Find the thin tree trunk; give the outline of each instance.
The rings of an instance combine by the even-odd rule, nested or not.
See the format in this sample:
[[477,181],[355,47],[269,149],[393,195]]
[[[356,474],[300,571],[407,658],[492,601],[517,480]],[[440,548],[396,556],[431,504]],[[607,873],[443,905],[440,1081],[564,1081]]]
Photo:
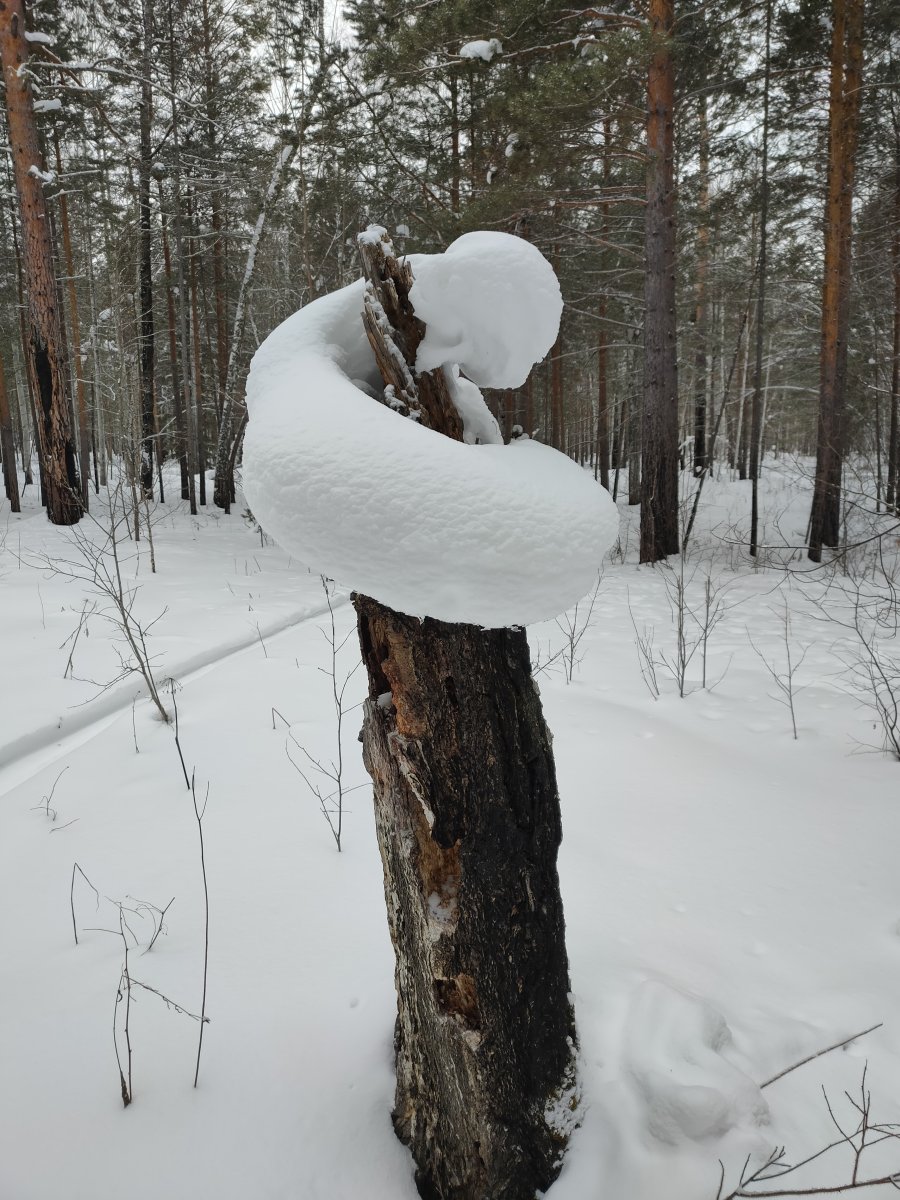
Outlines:
[[78,521],[82,511],[74,445],[71,435],[61,347],[61,336],[48,207],[45,200],[40,167],[42,161],[35,124],[29,69],[29,45],[25,35],[25,13],[23,0],[6,0],[0,10],[0,63],[3,71],[7,117],[22,235],[22,265],[27,284],[29,336],[27,350],[36,389],[40,416],[37,427],[49,519],[56,524],[72,524]]
[[706,96],[704,92],[699,99],[699,181],[697,247],[696,292],[694,323],[696,342],[694,390],[694,438],[693,471],[695,476],[703,473],[707,465],[707,405],[708,383],[707,354],[708,327],[707,314],[707,289],[709,246],[709,136]]
[[92,409],[94,416],[92,424],[92,433],[95,485],[95,494],[99,494],[99,488],[107,484],[107,473],[106,420],[100,385],[101,376],[99,346],[99,328],[94,270],[94,261],[91,231],[91,222],[89,218],[83,225],[86,243],[84,248],[88,274],[88,295],[91,324],[91,350],[93,377],[92,390]]
[[751,482],[750,554],[755,557],[758,549],[760,449],[763,403],[763,351],[765,331],[765,308],[767,273],[767,249],[769,192],[768,169],[769,105],[771,55],[771,33],[773,0],[766,0],[762,143],[760,182],[760,245],[758,269],[756,334],[754,376],[754,388],[751,411],[750,450],[749,466]]
[[190,257],[190,288],[191,320],[193,341],[194,389],[195,408],[196,442],[199,488],[199,502],[202,507],[207,504],[206,490],[206,452],[204,427],[202,361],[197,300],[197,277],[196,260],[199,252],[196,238],[192,238],[192,251]]
[[[79,452],[82,502],[86,513],[89,508],[90,465],[90,436],[81,351],[81,339],[78,300],[75,278],[75,270],[69,218],[67,194],[63,188],[58,195],[67,282],[70,318],[72,330],[72,359],[75,373],[77,418],[79,438]],[[53,138],[57,173],[61,178],[62,164],[58,132],[54,129]]]
[[160,182],[160,202],[161,224],[167,308],[169,352],[173,399],[176,428],[176,445],[180,465],[181,485],[181,499],[190,499],[190,484],[189,463],[183,399],[179,374],[175,307],[172,286],[171,259],[167,228],[167,221],[163,202],[162,187]]
[[642,372],[643,368],[639,345],[640,333],[636,330],[632,358],[632,386],[627,408],[627,454],[629,506],[639,505],[641,501],[641,447],[643,391],[642,386]]
[[452,213],[458,213],[460,209],[460,192],[461,170],[460,147],[459,94],[458,76],[456,70],[451,65],[449,77],[449,86],[451,117],[451,161],[450,184],[450,204]]
[[152,274],[151,183],[152,150],[151,139],[152,103],[151,62],[153,31],[152,0],[141,0],[142,18],[141,91],[139,116],[140,153],[138,167],[139,235],[140,370],[141,392],[140,415],[140,477],[142,493],[148,499],[153,497],[153,453],[155,437],[154,390],[155,380],[155,349]]
[[654,562],[678,551],[678,395],[676,353],[674,154],[674,64],[671,45],[674,29],[674,0],[650,0],[650,29],[653,40],[653,54],[648,75],[647,160],[647,202],[645,214],[645,249],[646,253],[644,391],[642,430],[640,562]]
[[594,468],[594,474],[604,488],[609,489],[609,459],[610,455],[609,434],[608,353],[605,328],[606,308],[605,298],[600,300],[598,315],[599,320],[598,337],[598,403],[595,448],[596,457]]
[[226,285],[221,191],[219,185],[219,170],[217,137],[218,117],[217,91],[218,83],[213,47],[208,0],[202,0],[204,83],[206,115],[206,131],[210,170],[214,173],[215,185],[210,193],[210,222],[212,233],[213,285],[215,313],[217,386],[219,415],[226,386],[228,347]]
[[[384,871],[389,925],[396,956],[397,997],[395,1131],[413,1153],[420,1195],[436,1200],[530,1200],[556,1178],[567,1138],[553,1115],[577,1104],[574,1070],[575,1035],[556,862],[561,827],[551,743],[531,674],[526,636],[522,629],[495,630],[404,616],[362,595],[354,598],[369,689],[362,734],[364,760],[373,780],[377,833]],[[406,302],[412,277],[408,267],[365,244],[364,269],[395,331],[392,340],[412,369],[423,328]],[[440,370],[416,377],[415,405],[422,423],[459,439],[462,427]],[[382,329],[371,319],[366,325],[385,382],[404,387]],[[388,276],[397,290],[381,286]]]
[[3,359],[0,353],[0,454],[2,454],[2,465],[5,491],[13,513],[21,512],[12,422],[6,387]]
[[898,431],[898,419],[900,407],[900,131],[895,129],[895,182],[894,205],[894,229],[891,248],[893,279],[893,326],[889,444],[888,453],[888,478],[886,506],[890,512],[900,507],[898,503],[898,475],[900,471],[900,435]]
[[175,48],[175,33],[172,0],[168,0],[168,48],[170,83],[172,96],[171,107],[173,165],[172,172],[173,191],[172,200],[172,219],[176,250],[178,305],[177,309],[178,331],[175,354],[180,354],[179,372],[183,387],[184,443],[188,474],[188,494],[190,513],[196,516],[197,510],[192,409],[192,378],[190,366],[189,311],[184,265],[185,259],[185,247],[182,226],[180,136],[180,115],[176,99],[177,75]]
[[[609,490],[610,434],[608,376],[608,352],[606,322],[607,308],[606,295],[602,292],[598,307],[598,401],[594,473],[603,487]],[[610,123],[607,118],[603,123],[603,182],[605,187],[610,186]],[[610,237],[609,216],[609,203],[604,203],[602,207],[601,239],[607,243]]]
[[825,229],[821,370],[816,474],[810,520],[809,560],[820,563],[823,546],[838,546],[840,531],[840,501],[843,455],[852,226],[852,208],[861,84],[864,0],[834,0],[829,119],[829,158]]
[[239,359],[246,317],[248,293],[267,219],[281,192],[287,171],[297,151],[297,142],[283,146],[278,155],[257,219],[248,250],[244,271],[238,293],[231,339],[215,464],[214,503],[229,512],[233,493],[233,478],[228,473],[228,465],[231,460],[232,438],[232,426]]
[[749,355],[750,339],[748,330],[748,337],[745,343],[741,371],[740,392],[735,439],[738,479],[743,480],[747,479],[748,459],[748,440],[747,429],[749,423],[747,417],[747,379],[749,367]]

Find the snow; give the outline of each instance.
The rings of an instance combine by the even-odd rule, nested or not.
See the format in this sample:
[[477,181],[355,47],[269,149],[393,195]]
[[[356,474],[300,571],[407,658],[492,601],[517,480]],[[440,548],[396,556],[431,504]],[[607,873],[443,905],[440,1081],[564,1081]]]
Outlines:
[[459,373],[458,365],[446,368],[450,394],[456,408],[463,420],[464,432],[464,441],[469,444],[488,444],[503,445],[503,439],[498,423],[485,402],[480,389]]
[[[378,225],[373,224],[368,226],[366,230],[357,235],[357,241],[362,244],[374,244],[383,243],[388,251],[391,245],[389,237],[385,228]],[[352,242],[348,240],[347,244],[352,246]]]
[[[647,1133],[656,1140],[675,1146],[687,1140],[697,1142],[714,1137],[722,1138],[736,1128],[744,1127],[751,1133],[769,1123],[769,1110],[758,1084],[747,1074],[748,1064],[737,1065],[728,1060],[734,1052],[732,1034],[721,1014],[706,1002],[656,980],[648,980],[636,989],[623,1038],[623,1066],[644,1103],[644,1124]],[[761,1133],[758,1138],[760,1151],[767,1145]]]
[[534,363],[542,359],[556,340],[563,304],[559,286],[551,266],[536,247],[524,239],[509,234],[481,231],[462,235],[443,254],[430,259],[427,271],[417,273],[410,295],[411,302],[426,326],[426,336],[418,350],[417,369],[423,372],[448,363],[458,363],[468,378],[480,387],[511,388],[523,386]]
[[36,31],[25,31],[24,36],[25,40],[32,44],[48,45],[53,45],[54,40],[51,35],[44,32]]
[[52,185],[56,180],[56,174],[53,170],[44,171],[35,164],[31,164],[28,169],[28,174],[37,179],[45,185]]
[[395,231],[398,237],[410,237],[410,228],[405,224],[398,224]]
[[[75,678],[62,678],[79,612],[97,598],[89,586],[37,568],[42,556],[72,557],[72,531],[48,526],[29,487],[21,517],[0,507],[0,575],[5,619],[0,630],[0,904],[0,1063],[0,1196],[14,1200],[116,1200],[126,1183],[131,1200],[358,1200],[416,1200],[412,1163],[391,1129],[394,974],[370,795],[364,786],[348,799],[343,854],[336,854],[327,826],[285,756],[285,729],[272,730],[274,707],[313,755],[333,757],[325,602],[318,579],[236,516],[189,515],[180,503],[158,507],[153,576],[145,541],[128,545],[126,576],[147,621],[167,609],[148,637],[159,677],[176,676],[182,746],[210,798],[204,822],[210,893],[209,1017],[197,1091],[192,1088],[197,1025],[146,993],[132,1009],[135,1101],[122,1110],[111,1025],[122,956],[111,898],[173,902],[164,933],[146,955],[150,922],[135,916],[134,974],[195,1012],[200,1005],[204,914],[195,824],[169,727],[155,719],[133,680],[98,694],[117,664],[115,631],[94,619],[74,650]],[[708,570],[727,590],[728,612],[710,639],[712,691],[698,687],[683,701],[663,672],[657,701],[643,687],[628,608],[667,653],[676,639],[661,569],[637,566],[636,513],[622,501],[622,552],[608,560],[572,684],[551,664],[537,676],[554,741],[564,829],[559,865],[579,1039],[581,1120],[549,1200],[715,1200],[721,1158],[729,1194],[746,1158],[784,1143],[794,1161],[835,1140],[821,1087],[843,1122],[865,1066],[876,1120],[900,1121],[899,947],[897,762],[859,749],[880,736],[837,672],[848,646],[814,602],[833,604],[845,580],[786,575],[708,538],[712,524],[742,536],[750,484],[709,481],[687,575],[696,601]],[[796,645],[810,645],[799,679],[798,741],[745,632],[774,660],[783,644],[777,590],[788,594]],[[801,477],[782,478],[769,459],[760,491],[764,522],[803,535],[810,488]],[[793,1177],[799,1186],[846,1184],[853,1160],[841,1146]],[[343,596],[334,610],[344,672],[357,661],[352,610]],[[883,1019],[884,1027],[763,1088],[776,1072]],[[566,643],[554,621],[528,631],[533,654],[546,661]],[[364,783],[355,716],[344,723],[348,787]],[[80,879],[74,894],[80,945],[74,946],[69,899],[74,861],[100,891],[99,903]],[[872,1150],[873,1163],[895,1170],[900,1160],[890,1141]],[[366,683],[358,670],[348,686],[347,707],[363,699]],[[64,767],[54,795],[55,822],[40,805]],[[440,923],[452,898],[435,894],[431,912]],[[888,1185],[861,1194],[880,1200],[896,1195]],[[91,510],[103,522],[103,496]]]
[[60,112],[62,109],[62,101],[56,97],[52,99],[43,99],[35,100],[33,104],[34,112],[39,114],[51,112]]
[[[242,480],[251,509],[267,531],[309,567],[407,614],[495,627],[528,624],[557,615],[593,587],[603,555],[617,534],[618,516],[608,495],[587,472],[559,452],[523,438],[505,447],[475,386],[516,387],[554,342],[561,309],[559,288],[550,266],[533,245],[507,234],[464,234],[441,256],[410,256],[415,280],[410,298],[428,328],[416,365],[423,371],[444,366],[463,416],[467,442],[454,442],[371,401],[360,383],[381,392],[381,382],[360,318],[363,305],[363,281],[310,303],[275,330],[254,355],[247,384],[248,422]],[[383,231],[374,226],[365,236],[381,239]],[[472,382],[458,375],[457,363]]]
[[502,54],[502,44],[496,37],[486,40],[482,39],[470,41],[461,46],[459,52],[459,57],[470,59],[479,58],[489,63],[496,55]]

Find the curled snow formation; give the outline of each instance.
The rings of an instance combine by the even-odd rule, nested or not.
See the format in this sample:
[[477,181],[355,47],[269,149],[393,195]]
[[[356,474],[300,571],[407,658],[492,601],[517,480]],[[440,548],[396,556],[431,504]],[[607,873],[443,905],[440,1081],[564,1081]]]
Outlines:
[[423,372],[448,363],[457,363],[468,378],[479,387],[512,388],[524,385],[533,364],[543,358],[556,339],[563,307],[559,286],[553,270],[534,245],[520,238],[489,232],[473,232],[458,238],[443,255],[430,256],[414,270],[415,280],[409,296],[416,313],[426,325],[426,335],[417,352],[416,369]]
[[250,507],[267,531],[308,566],[403,613],[491,627],[527,624],[558,615],[592,588],[603,555],[617,534],[618,517],[608,493],[564,454],[524,438],[504,447],[494,420],[472,380],[494,387],[517,387],[555,341],[561,309],[559,289],[550,266],[532,245],[508,234],[465,234],[442,256],[409,256],[416,282],[410,297],[428,329],[416,362],[419,369],[444,368],[464,422],[466,442],[457,442],[400,415],[370,397],[384,390],[362,323],[364,280],[310,303],[275,329],[254,355],[247,384],[248,424],[244,453],[243,485]]

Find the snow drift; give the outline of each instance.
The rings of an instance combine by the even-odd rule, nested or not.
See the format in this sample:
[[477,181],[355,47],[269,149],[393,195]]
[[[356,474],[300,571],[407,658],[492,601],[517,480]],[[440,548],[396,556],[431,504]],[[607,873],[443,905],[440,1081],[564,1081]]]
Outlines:
[[256,351],[246,386],[249,419],[244,452],[243,486],[254,515],[279,542],[311,568],[407,614],[496,627],[527,624],[558,615],[588,591],[618,527],[617,511],[606,491],[565,455],[524,437],[506,447],[476,386],[517,387],[554,343],[563,305],[553,270],[534,246],[509,234],[475,233],[458,238],[444,255],[410,255],[415,281],[410,297],[428,329],[417,360],[418,370],[445,369],[465,424],[466,442],[455,442],[372,400],[384,390],[362,323],[363,279],[312,303],[283,322]]

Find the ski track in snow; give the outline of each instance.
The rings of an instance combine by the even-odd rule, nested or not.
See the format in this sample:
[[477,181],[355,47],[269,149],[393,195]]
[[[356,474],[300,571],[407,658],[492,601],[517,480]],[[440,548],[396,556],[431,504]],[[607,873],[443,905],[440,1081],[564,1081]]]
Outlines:
[[[76,748],[98,735],[137,701],[148,697],[148,689],[143,679],[136,675],[130,683],[117,686],[61,715],[56,722],[22,734],[0,745],[0,798]],[[165,678],[174,678],[182,688],[235,656],[259,646],[260,640],[273,639],[299,625],[322,616],[328,610],[323,601],[322,606],[282,620],[224,645],[215,645],[179,663],[166,664]],[[349,602],[349,597],[333,600],[335,610]]]

